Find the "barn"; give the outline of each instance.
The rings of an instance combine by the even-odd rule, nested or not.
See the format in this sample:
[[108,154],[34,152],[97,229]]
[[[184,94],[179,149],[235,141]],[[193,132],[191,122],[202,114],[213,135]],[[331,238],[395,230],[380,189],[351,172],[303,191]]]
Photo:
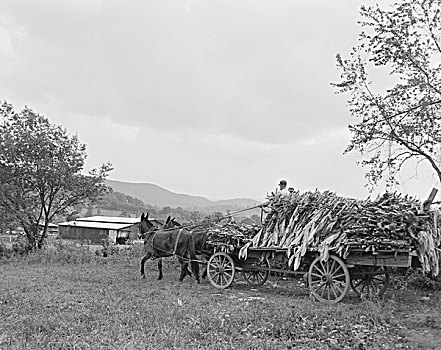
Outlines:
[[[62,239],[68,239],[89,241],[95,244],[100,244],[103,239],[108,239],[114,242],[124,242],[128,239],[133,240],[138,240],[138,225],[140,222],[140,218],[115,217],[101,216],[93,216],[89,217],[79,218],[74,221],[65,222],[58,224],[59,234]],[[150,218],[157,228],[163,227],[163,223],[158,220]]]
[[[48,223],[47,232],[48,235],[51,236],[56,236],[58,233],[58,225],[52,223]],[[45,224],[44,222],[39,222],[38,224],[38,228],[40,233],[44,230]]]

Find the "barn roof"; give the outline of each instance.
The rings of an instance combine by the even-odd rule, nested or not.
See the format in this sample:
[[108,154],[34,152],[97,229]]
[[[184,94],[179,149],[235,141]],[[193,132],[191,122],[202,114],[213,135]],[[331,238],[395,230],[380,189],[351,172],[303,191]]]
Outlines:
[[125,224],[135,224],[140,222],[140,218],[117,217],[103,216],[92,216],[90,217],[85,217],[76,219],[76,221],[86,222],[97,222],[106,223]]
[[87,228],[106,229],[113,230],[121,230],[127,228],[128,228],[134,224],[120,223],[96,222],[90,221],[80,221],[76,220],[78,221],[72,221],[60,223],[57,225],[62,226],[78,227]]
[[[59,226],[57,225],[52,223],[48,223],[48,227],[51,228],[56,228]],[[39,222],[38,224],[39,226],[43,226],[46,224],[43,222]]]
[[[76,219],[76,221],[87,222],[111,223],[120,224],[128,224],[132,225],[135,224],[140,223],[140,218],[119,217],[101,216],[92,216],[90,217],[85,217]],[[153,218],[149,218],[150,221],[155,221],[161,223],[160,221]]]

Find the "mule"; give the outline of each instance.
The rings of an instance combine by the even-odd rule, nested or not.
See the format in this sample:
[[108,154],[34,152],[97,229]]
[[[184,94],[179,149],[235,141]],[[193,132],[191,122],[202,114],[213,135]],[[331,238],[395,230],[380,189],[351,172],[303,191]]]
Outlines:
[[144,249],[146,254],[141,261],[141,276],[145,278],[144,267],[145,263],[148,259],[155,258],[159,258],[158,263],[158,267],[159,273],[158,280],[163,279],[162,268],[162,258],[176,255],[181,266],[181,274],[178,281],[182,281],[188,273],[188,261],[190,261],[190,266],[197,283],[200,283],[199,274],[199,265],[196,259],[194,240],[190,232],[182,228],[167,228],[170,224],[170,217],[167,222],[167,227],[157,230],[153,224],[148,219],[148,215],[142,213],[139,228],[140,234],[145,236],[144,245]]
[[[198,226],[194,226],[186,229],[190,230],[190,232],[193,238],[195,246],[195,254],[198,256],[203,256],[206,260],[211,254],[211,252],[207,250],[205,245],[206,243],[208,232],[206,228]],[[183,228],[182,225],[175,221],[175,218],[171,218],[169,215],[163,228],[165,229],[176,228]],[[181,264],[181,272],[191,277],[192,274],[188,267],[188,264],[184,265]],[[158,268],[160,276],[162,276],[162,260],[163,259],[159,258],[158,263]],[[202,278],[205,279],[207,275],[207,270],[205,269],[202,275]]]
[[[187,228],[190,232],[193,238],[195,246],[195,254],[198,256],[203,256],[207,261],[207,257],[212,254],[207,250],[205,245],[206,243],[208,232],[205,227],[198,226],[195,226]],[[163,228],[182,227],[182,226],[169,216]],[[191,272],[189,271],[188,264],[185,268],[185,273],[190,276],[192,276]],[[206,268],[202,274],[202,278],[205,279],[207,274]]]
[[[213,253],[207,250],[206,243],[208,232],[207,228],[203,227],[195,227],[190,231],[194,241],[195,245],[195,252],[197,256],[201,256],[202,257],[207,261],[209,256]],[[202,278],[205,279],[207,275],[207,270],[205,269],[202,275]],[[187,267],[187,273],[191,273],[190,272]]]
[[[203,227],[197,226],[191,227],[184,227],[192,234],[195,246],[195,251],[196,255],[204,255],[209,254],[206,249],[205,245],[207,237],[207,229]],[[184,228],[183,226],[175,221],[175,218],[172,218],[169,216],[163,228]]]

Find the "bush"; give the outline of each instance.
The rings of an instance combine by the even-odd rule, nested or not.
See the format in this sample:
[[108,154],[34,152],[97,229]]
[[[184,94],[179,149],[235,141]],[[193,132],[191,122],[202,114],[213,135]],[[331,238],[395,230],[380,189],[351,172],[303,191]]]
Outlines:
[[[17,253],[11,249],[7,249],[0,241],[0,258],[4,263],[21,261],[30,264],[46,264],[50,265],[79,264],[129,264],[136,260],[141,258],[143,254],[143,245],[117,246],[110,243],[104,243],[103,247],[94,252],[89,250],[89,245],[80,245],[76,242],[64,242],[61,240],[55,240],[42,249],[32,252],[28,251],[28,254]],[[17,251],[21,251],[19,248]]]
[[87,264],[94,263],[96,259],[93,253],[82,247],[77,247],[73,244],[68,244],[57,247],[58,249],[51,247],[31,253],[25,258],[29,263],[57,264]]
[[441,276],[433,277],[427,275],[423,273],[422,269],[414,269],[397,269],[394,274],[391,275],[391,286],[398,290],[415,289],[423,291],[441,291]]
[[102,239],[101,243],[102,247],[100,250],[96,250],[95,253],[96,255],[106,257],[119,253],[119,248],[113,244],[113,242],[108,239]]
[[9,258],[12,252],[6,246],[3,242],[0,242],[0,258]]
[[28,243],[23,240],[18,240],[18,241],[13,243],[12,248],[13,253],[20,255],[27,254],[25,253],[29,252],[29,247]]

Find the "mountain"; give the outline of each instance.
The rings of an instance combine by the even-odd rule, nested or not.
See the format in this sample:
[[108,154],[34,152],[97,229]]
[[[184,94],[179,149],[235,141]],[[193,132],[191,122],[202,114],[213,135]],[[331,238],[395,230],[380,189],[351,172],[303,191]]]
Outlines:
[[173,192],[154,184],[148,183],[134,183],[111,180],[107,180],[107,185],[113,188],[114,191],[120,192],[133,197],[141,199],[146,204],[161,207],[173,207],[171,208],[181,207],[188,210],[196,210],[214,212],[212,211],[238,210],[251,207],[260,204],[258,201],[252,199],[242,198],[223,200],[213,201],[201,196],[195,196],[186,194],[182,194]]

